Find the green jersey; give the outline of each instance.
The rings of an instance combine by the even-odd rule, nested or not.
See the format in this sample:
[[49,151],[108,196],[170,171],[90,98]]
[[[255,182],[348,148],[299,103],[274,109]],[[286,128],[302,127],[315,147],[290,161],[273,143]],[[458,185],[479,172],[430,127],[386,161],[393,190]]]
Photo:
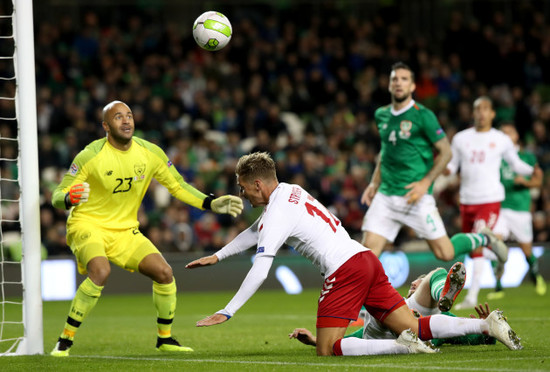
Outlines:
[[[392,112],[391,105],[385,106],[376,110],[375,119],[381,139],[380,167],[381,177],[380,192],[386,195],[395,195],[402,196],[409,191],[404,187],[413,182],[419,181],[432,169],[434,161],[433,144],[446,136],[433,112],[421,104],[412,101],[408,108],[403,109],[396,115]],[[432,193],[433,184],[429,186],[428,194]]]
[[[503,160],[501,164],[500,172],[501,176],[501,182],[505,189],[505,199],[501,204],[501,208],[511,209],[517,211],[530,211],[531,205],[531,197],[529,188],[522,185],[515,184],[514,180],[517,175],[511,168],[507,162]],[[532,166],[536,165],[536,159],[535,155],[529,152],[519,151],[518,154],[520,159]]]

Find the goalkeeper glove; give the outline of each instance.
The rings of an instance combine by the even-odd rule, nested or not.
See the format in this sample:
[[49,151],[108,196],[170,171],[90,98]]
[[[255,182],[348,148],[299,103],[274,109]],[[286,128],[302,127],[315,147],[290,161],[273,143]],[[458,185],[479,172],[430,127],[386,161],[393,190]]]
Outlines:
[[65,196],[65,205],[68,210],[70,207],[78,205],[88,201],[89,194],[90,192],[90,188],[88,183],[84,182],[84,183],[73,185],[70,189]]
[[206,209],[210,209],[214,212],[220,214],[229,214],[234,217],[237,217],[242,211],[244,206],[241,198],[231,195],[227,195],[214,199],[210,199],[210,208],[208,208],[208,204],[207,199],[203,205]]

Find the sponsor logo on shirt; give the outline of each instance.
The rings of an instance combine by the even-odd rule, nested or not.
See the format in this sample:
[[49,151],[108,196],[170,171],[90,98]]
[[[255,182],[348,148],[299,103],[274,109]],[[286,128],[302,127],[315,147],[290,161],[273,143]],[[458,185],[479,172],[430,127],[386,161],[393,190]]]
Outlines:
[[436,130],[436,135],[441,135],[443,133],[443,129],[441,128],[440,128]]
[[256,252],[257,254],[260,253],[264,253],[265,249],[265,247],[261,246],[263,247],[258,247]]
[[173,165],[171,161],[169,160],[168,159],[167,166],[170,167]]
[[78,173],[79,167],[74,163],[72,163],[70,168],[69,171],[69,175],[70,173],[73,177],[74,176]]

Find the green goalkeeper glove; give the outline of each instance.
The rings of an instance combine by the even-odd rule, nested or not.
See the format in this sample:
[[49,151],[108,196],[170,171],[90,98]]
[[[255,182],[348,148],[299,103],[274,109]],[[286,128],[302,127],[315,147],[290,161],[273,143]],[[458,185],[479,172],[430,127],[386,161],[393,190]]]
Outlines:
[[84,203],[88,201],[89,194],[90,192],[90,188],[88,183],[84,182],[84,183],[74,185],[70,188],[69,192],[66,193],[65,198],[65,205],[67,209],[80,204]]
[[241,214],[244,206],[241,198],[236,196],[230,195],[224,195],[211,201],[211,210],[216,213],[221,214],[229,214],[234,217],[236,217]]

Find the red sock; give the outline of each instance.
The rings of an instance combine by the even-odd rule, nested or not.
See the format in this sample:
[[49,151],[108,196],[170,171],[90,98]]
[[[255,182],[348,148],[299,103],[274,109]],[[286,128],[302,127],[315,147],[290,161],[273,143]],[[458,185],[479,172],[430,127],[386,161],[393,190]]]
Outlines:
[[343,355],[341,347],[341,343],[342,339],[339,339],[334,343],[333,348],[333,354],[336,356],[341,356]]
[[427,316],[418,319],[418,335],[420,339],[424,341],[429,340],[433,338],[430,326],[430,320],[431,316]]
[[469,253],[470,258],[483,257],[483,251],[481,249],[477,250],[476,248],[476,250]]

